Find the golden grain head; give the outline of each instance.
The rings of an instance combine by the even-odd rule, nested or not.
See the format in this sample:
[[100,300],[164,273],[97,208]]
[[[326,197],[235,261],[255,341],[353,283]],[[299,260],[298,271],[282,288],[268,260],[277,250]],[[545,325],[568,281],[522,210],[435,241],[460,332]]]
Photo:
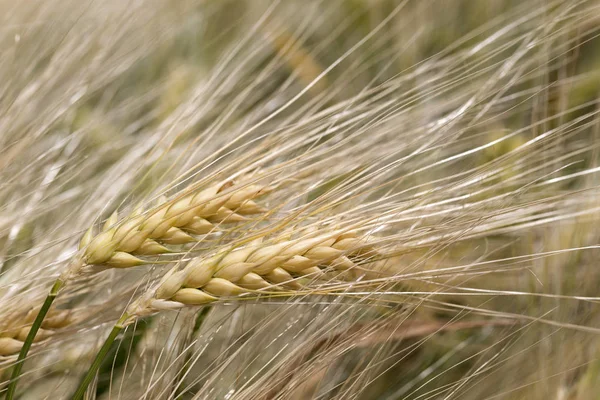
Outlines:
[[[168,272],[154,291],[154,299],[193,305],[204,304],[224,298],[254,293],[258,294],[279,293],[285,292],[291,294],[304,288],[298,280],[304,276],[309,276],[313,279],[323,275],[327,271],[345,271],[357,266],[356,262],[363,261],[364,247],[369,247],[372,256],[376,252],[366,239],[358,237],[356,233],[340,231],[333,231],[328,234],[314,234],[310,236],[270,244],[266,242],[260,243],[256,240],[250,244],[239,248],[226,248],[209,257],[200,257],[190,261],[184,268],[177,267]],[[172,308],[172,303],[155,302],[159,307]],[[132,314],[138,313],[145,314],[147,311],[133,310]]]
[[213,185],[203,190],[188,190],[169,201],[165,201],[145,213],[136,210],[133,214],[119,221],[116,211],[105,223],[102,232],[93,237],[91,228],[84,234],[79,246],[82,251],[81,257],[87,265],[105,265],[112,268],[128,268],[148,263],[135,255],[158,255],[172,251],[167,247],[197,242],[195,235],[203,235],[214,231],[222,225],[248,221],[247,215],[260,214],[266,210],[252,200],[266,193],[268,188],[258,185],[237,186],[228,182],[224,184]]

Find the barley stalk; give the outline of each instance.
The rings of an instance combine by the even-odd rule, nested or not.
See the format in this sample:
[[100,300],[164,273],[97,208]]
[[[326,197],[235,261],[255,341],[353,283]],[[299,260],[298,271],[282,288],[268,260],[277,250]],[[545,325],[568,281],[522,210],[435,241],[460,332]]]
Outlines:
[[[193,235],[202,235],[212,232],[216,225],[240,222],[246,220],[245,216],[264,212],[263,208],[252,200],[266,193],[267,187],[256,185],[248,185],[232,189],[233,183],[229,181],[215,185],[203,190],[188,190],[171,200],[163,203],[146,213],[136,212],[119,222],[116,211],[105,223],[101,232],[95,236],[91,227],[82,238],[79,245],[80,251],[67,269],[56,281],[23,341],[7,392],[7,400],[11,400],[15,394],[17,381],[25,359],[48,312],[55,298],[68,282],[80,275],[82,270],[91,268],[95,271],[110,268],[129,268],[149,263],[137,256],[154,256],[170,252],[166,245],[183,245],[197,240]],[[0,342],[0,351],[8,354],[17,350],[19,336],[13,339],[7,338]]]
[[117,323],[106,340],[72,399],[77,400],[82,398],[106,353],[123,327],[132,323],[138,318],[162,310],[170,310],[188,306],[206,305],[221,299],[232,299],[251,293],[291,296],[298,293],[303,286],[297,282],[297,277],[305,276],[315,279],[325,275],[327,271],[340,272],[357,268],[356,262],[377,255],[372,243],[367,243],[366,239],[358,236],[355,232],[342,230],[324,234],[314,234],[294,240],[284,240],[275,244],[265,245],[256,239],[253,244],[240,248],[226,248],[209,258],[198,258],[190,262],[180,271],[176,267],[168,272],[157,286],[132,304]]

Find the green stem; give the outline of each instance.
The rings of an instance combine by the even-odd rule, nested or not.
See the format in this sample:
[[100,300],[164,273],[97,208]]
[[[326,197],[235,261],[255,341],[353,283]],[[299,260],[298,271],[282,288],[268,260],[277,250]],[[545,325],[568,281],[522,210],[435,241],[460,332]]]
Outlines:
[[31,347],[36,335],[44,320],[53,302],[61,288],[65,285],[61,279],[57,279],[45,300],[32,325],[20,352],[13,370],[8,388],[6,394],[6,400],[12,400],[15,394],[18,381],[25,359]]
[[106,355],[109,351],[118,334],[124,329],[126,320],[130,317],[126,312],[114,326],[95,358],[87,373],[72,398],[72,400],[78,400],[82,399],[90,383],[96,374]]

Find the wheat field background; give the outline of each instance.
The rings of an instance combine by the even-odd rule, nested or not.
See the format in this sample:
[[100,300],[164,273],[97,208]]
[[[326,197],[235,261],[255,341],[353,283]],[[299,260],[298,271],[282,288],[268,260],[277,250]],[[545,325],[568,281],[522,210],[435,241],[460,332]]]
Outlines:
[[596,0],[131,0],[0,0],[0,399],[188,399],[581,400],[600,399],[600,1]]

